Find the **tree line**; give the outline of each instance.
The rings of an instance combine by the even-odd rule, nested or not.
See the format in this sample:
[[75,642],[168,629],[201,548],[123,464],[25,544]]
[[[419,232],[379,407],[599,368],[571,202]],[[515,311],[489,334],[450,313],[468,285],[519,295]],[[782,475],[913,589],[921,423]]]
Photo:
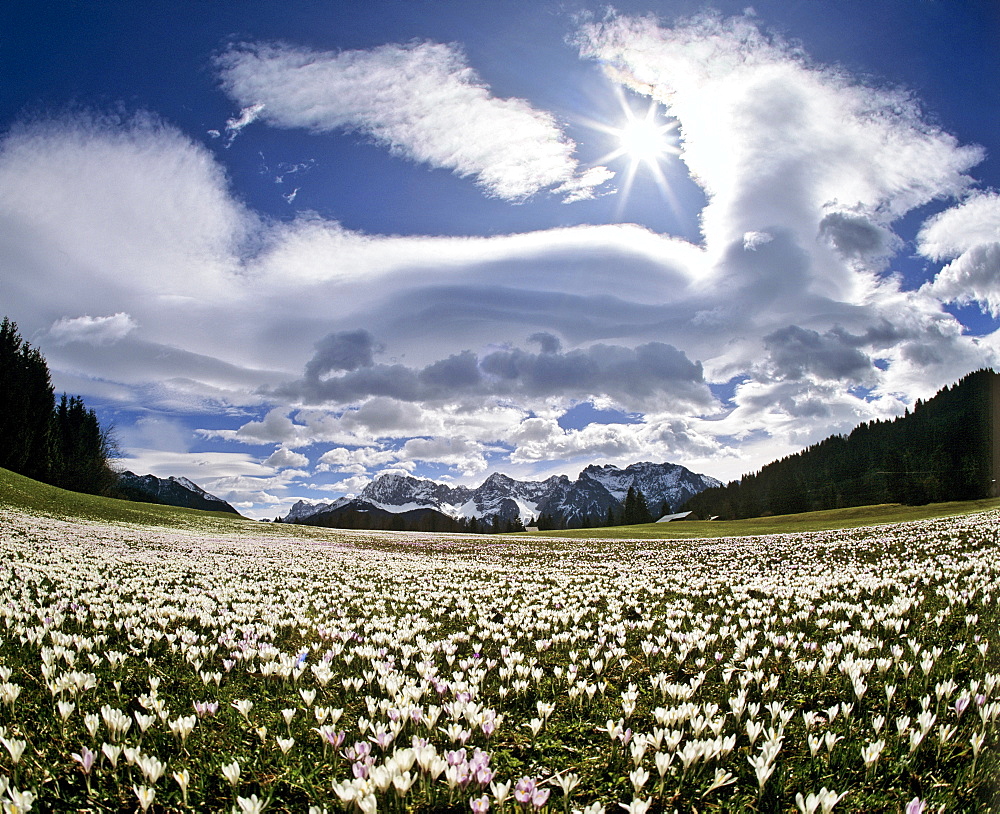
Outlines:
[[651,512],[646,496],[642,491],[630,486],[624,499],[618,507],[609,504],[605,514],[590,514],[585,511],[579,517],[562,513],[541,513],[535,523],[539,530],[560,530],[586,528],[596,528],[653,523],[657,518],[670,513],[669,504],[664,500],[656,517]]
[[0,325],[0,467],[34,479],[70,490],[98,494],[111,494],[118,480],[109,463],[116,447],[110,432],[102,428],[94,411],[87,408],[81,397],[63,394],[57,401],[46,361],[40,351],[21,338],[16,323],[4,317]]
[[765,466],[761,470],[725,485],[704,491],[692,497],[683,507],[699,516],[735,519],[886,503],[917,505],[933,502],[973,500],[996,495],[997,432],[1000,374],[985,369],[972,372],[953,385],[944,388],[926,402],[916,401],[913,410],[894,420],[878,420],[860,424],[848,436],[834,435],[806,449]]
[[426,508],[397,513],[374,507],[346,507],[291,521],[284,521],[278,516],[274,522],[286,522],[331,528],[366,530],[414,531],[440,533],[444,532],[470,534],[496,534],[520,532],[526,530],[520,518],[505,519],[497,516],[479,518],[475,516],[455,518],[433,509]]

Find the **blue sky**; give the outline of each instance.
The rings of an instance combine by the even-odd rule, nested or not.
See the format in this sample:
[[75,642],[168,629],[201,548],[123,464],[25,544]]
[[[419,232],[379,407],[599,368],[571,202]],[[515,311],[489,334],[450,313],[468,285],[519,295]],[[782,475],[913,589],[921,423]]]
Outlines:
[[6,3],[0,11],[0,221],[2,309],[47,356],[57,389],[81,394],[117,432],[128,469],[189,477],[256,518],[283,514],[292,502],[355,493],[382,471],[402,471],[452,482],[479,483],[493,470],[528,479],[576,473],[588,463],[676,462],[726,481],[864,420],[890,417],[975,368],[997,364],[1000,302],[1000,12],[994,2],[817,0],[754,3],[550,3],[505,2],[286,2]]

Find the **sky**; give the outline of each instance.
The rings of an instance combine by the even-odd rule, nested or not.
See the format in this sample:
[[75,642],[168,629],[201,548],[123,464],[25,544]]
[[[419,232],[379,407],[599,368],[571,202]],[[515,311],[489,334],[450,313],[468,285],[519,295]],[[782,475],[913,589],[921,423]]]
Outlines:
[[253,518],[282,516],[296,500],[330,501],[389,471],[476,486],[494,471],[533,481],[596,464],[670,461],[726,482],[864,421],[892,418],[974,369],[997,366],[1000,344],[1000,11],[994,0],[792,0],[696,2],[395,1],[14,2],[0,8],[0,309],[47,358],[57,392],[79,393],[116,435],[123,469],[191,479]]

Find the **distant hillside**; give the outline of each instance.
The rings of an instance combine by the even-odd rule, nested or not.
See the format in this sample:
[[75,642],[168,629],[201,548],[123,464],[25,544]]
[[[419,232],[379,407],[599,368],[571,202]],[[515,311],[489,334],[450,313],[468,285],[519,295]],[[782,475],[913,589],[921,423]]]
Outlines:
[[188,479],[181,477],[160,478],[151,474],[140,476],[126,470],[118,474],[118,479],[115,490],[115,496],[131,500],[209,511],[225,512],[238,514],[237,510],[222,499],[209,493]]
[[[430,508],[417,508],[399,512],[392,512],[361,500],[353,500],[348,503],[329,510],[316,513],[297,522],[301,524],[332,528],[364,530],[418,531],[435,533],[450,532],[470,532],[468,524]],[[524,530],[520,529],[503,529],[506,530]]]
[[182,528],[232,528],[233,523],[247,524],[255,522],[236,514],[212,512],[112,498],[71,491],[49,485],[0,467],[0,509],[11,508],[53,517],[103,522],[112,522]]
[[1000,375],[991,370],[981,370],[968,375],[899,418],[862,424],[847,436],[833,436],[801,452],[767,465],[759,472],[717,488],[708,489],[692,497],[684,507],[702,517],[717,516],[723,519],[737,519],[885,503],[917,505],[933,502],[973,500],[996,496],[997,448],[1000,438],[996,424],[1000,411]]

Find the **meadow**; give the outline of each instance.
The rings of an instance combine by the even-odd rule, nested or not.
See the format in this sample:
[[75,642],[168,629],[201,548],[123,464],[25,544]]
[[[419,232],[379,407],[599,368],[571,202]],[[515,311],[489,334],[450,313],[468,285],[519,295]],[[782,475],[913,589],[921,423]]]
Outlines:
[[4,812],[337,812],[343,811],[568,812],[865,812],[1000,811],[998,612],[1000,545],[997,511],[835,530],[685,540],[530,537],[460,537],[335,531],[242,522],[158,509],[151,523],[101,516],[100,504],[86,517],[65,517],[9,494],[0,509],[0,796]]

